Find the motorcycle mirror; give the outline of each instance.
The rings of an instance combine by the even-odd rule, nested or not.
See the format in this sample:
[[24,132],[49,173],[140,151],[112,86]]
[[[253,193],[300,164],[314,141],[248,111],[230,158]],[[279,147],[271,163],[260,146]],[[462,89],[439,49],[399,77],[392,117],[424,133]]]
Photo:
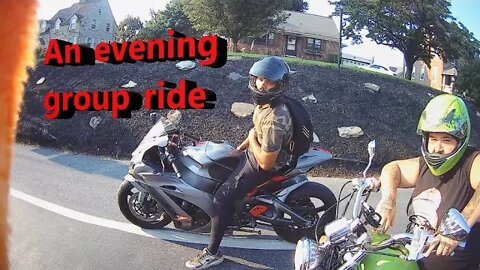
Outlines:
[[455,208],[451,208],[443,217],[438,230],[440,234],[446,237],[453,239],[457,241],[461,241],[465,239],[470,231],[470,227],[465,219],[461,213]]
[[375,140],[371,140],[373,141],[370,141],[367,148],[368,148],[369,158],[369,162],[367,166],[363,172],[363,177],[366,178],[366,174],[370,167],[373,159],[373,157],[375,154],[375,144],[376,146]]
[[177,110],[170,110],[167,114],[167,119],[175,126],[176,126],[180,123],[182,118],[182,114],[181,111]]
[[368,145],[368,152],[371,159],[375,154],[375,150],[376,144],[375,140],[371,141],[370,141]]

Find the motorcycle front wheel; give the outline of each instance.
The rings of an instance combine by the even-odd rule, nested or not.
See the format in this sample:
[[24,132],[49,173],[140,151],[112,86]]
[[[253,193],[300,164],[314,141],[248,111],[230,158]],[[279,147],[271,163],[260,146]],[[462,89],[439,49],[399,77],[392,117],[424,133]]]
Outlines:
[[[312,182],[308,182],[289,194],[285,202],[292,210],[304,218],[312,221],[311,226],[307,227],[294,225],[287,226],[273,225],[274,230],[278,236],[287,241],[293,243],[297,243],[303,236],[311,239],[315,239],[315,235],[316,223],[320,221],[319,228],[321,228],[320,234],[323,233],[323,228],[327,224],[335,219],[336,206],[335,205],[337,201],[335,196],[329,188],[319,183]],[[282,214],[284,218],[288,219],[289,218],[286,214]]]
[[130,182],[125,180],[120,187],[117,196],[119,208],[124,216],[132,223],[142,228],[149,229],[159,229],[169,224],[172,220],[161,206],[151,197],[147,193],[147,197],[141,201],[139,199],[140,191],[133,186]]

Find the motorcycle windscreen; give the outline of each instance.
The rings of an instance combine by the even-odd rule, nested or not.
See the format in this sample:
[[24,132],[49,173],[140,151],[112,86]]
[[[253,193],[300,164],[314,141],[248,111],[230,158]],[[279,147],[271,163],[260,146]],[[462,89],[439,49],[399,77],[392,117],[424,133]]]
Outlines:
[[150,130],[145,136],[135,150],[132,152],[132,156],[138,155],[140,153],[148,149],[154,145],[157,145],[161,147],[165,147],[167,145],[168,141],[168,137],[165,131],[164,123],[160,119]]

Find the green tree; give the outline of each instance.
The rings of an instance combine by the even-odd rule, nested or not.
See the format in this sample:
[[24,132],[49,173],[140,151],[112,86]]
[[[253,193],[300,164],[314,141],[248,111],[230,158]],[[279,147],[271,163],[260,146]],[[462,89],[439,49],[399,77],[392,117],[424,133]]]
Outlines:
[[184,12],[198,31],[204,31],[214,33],[225,36],[231,39],[235,52],[237,49],[238,41],[242,38],[250,36],[260,36],[271,31],[287,18],[286,14],[282,12],[286,6],[286,1],[270,0],[183,0],[185,4],[184,7]]
[[192,24],[186,15],[184,14],[182,1],[178,0],[171,0],[166,6],[165,10],[151,11],[151,19],[147,21],[145,27],[140,32],[136,38],[143,39],[150,39],[157,38],[166,37],[166,30],[170,28],[189,36],[199,36],[199,33],[194,29]]
[[480,106],[480,58],[476,56],[476,58],[466,61],[459,66],[458,71],[458,76],[456,80],[454,85],[456,94],[464,95],[470,98],[475,102],[477,106]]
[[[407,69],[406,78],[410,80],[414,61],[421,60],[429,66],[435,53],[444,59],[451,59],[461,56],[466,57],[475,50],[467,30],[462,26],[458,26],[450,11],[450,2],[446,0],[425,0],[421,1],[403,0],[383,0],[379,1],[367,0],[343,0],[335,2],[337,8],[333,15],[338,15],[342,6],[346,24],[343,34],[346,38],[352,38],[354,45],[362,42],[361,30],[368,30],[366,37],[371,39],[378,44],[386,45],[399,50],[403,53]],[[458,44],[459,39],[463,41],[462,45]],[[462,47],[462,49],[454,51]]]
[[163,38],[167,36],[167,31],[163,17],[164,16],[161,16],[160,12],[156,12],[152,10],[150,10],[151,19],[145,22],[145,26],[140,30],[136,36],[136,39],[146,40],[151,39]]
[[125,18],[125,19],[121,21],[118,27],[116,34],[116,41],[126,41],[134,39],[134,38],[138,32],[139,31],[143,28],[143,24],[139,17],[133,17],[129,15]]
[[292,11],[303,12],[307,11],[309,7],[308,2],[304,2],[303,0],[286,0],[286,5],[285,9],[288,10]]
[[191,36],[198,36],[199,34],[194,28],[192,23],[184,13],[184,7],[182,1],[178,0],[171,0],[167,5],[165,10],[160,12],[160,13],[164,20],[166,28],[171,28],[186,35]]

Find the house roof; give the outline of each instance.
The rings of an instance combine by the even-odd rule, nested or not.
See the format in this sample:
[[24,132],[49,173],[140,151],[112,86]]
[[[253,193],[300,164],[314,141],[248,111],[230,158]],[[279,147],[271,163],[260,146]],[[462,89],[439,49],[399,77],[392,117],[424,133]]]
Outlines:
[[453,67],[447,68],[449,69],[444,69],[444,72],[443,70],[442,75],[458,76],[458,73],[456,68],[452,66]]
[[80,19],[94,10],[98,10],[97,3],[104,1],[105,0],[84,0],[74,4],[68,8],[60,9],[48,22],[53,25],[58,18],[61,20],[61,25],[69,24],[71,19],[73,15],[77,15],[78,19]]
[[289,16],[285,23],[279,25],[278,29],[284,32],[290,33],[302,36],[327,40],[339,42],[339,32],[334,21],[331,17],[327,17],[318,15],[305,13],[290,11],[284,11],[291,16]]
[[370,64],[371,63],[373,63],[373,59],[371,59],[363,57],[356,56],[351,54],[343,53],[341,55],[343,59],[348,59],[357,61],[366,62]]

